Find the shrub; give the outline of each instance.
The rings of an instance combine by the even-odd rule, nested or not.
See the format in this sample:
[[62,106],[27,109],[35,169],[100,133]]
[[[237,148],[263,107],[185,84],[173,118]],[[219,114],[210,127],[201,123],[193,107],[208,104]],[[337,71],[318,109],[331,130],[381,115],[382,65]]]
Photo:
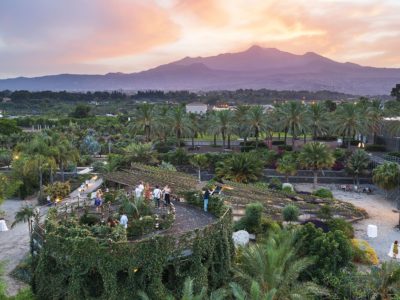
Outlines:
[[274,140],[273,142],[272,140],[272,145],[284,145],[285,144],[284,140]]
[[341,148],[337,148],[333,151],[333,155],[334,157],[337,161],[341,161],[345,160],[346,156],[346,150],[345,150]]
[[92,226],[98,223],[99,223],[100,219],[96,216],[92,214],[90,214],[84,213],[81,218],[80,217],[79,222],[81,225],[84,224],[90,226]]
[[365,150],[367,151],[376,152],[384,152],[386,151],[386,147],[383,145],[373,144],[369,144],[365,146]]
[[278,150],[283,151],[292,151],[293,149],[294,148],[290,145],[279,145],[278,148]]
[[268,188],[269,187],[271,189],[277,190],[281,190],[282,188],[282,183],[280,179],[276,177],[272,177],[269,182]]
[[294,222],[298,220],[299,214],[300,212],[298,207],[294,205],[290,204],[288,205],[287,205],[283,208],[282,213],[284,221],[290,222]]
[[318,217],[324,220],[328,220],[332,218],[332,208],[328,205],[323,205],[319,210],[317,214]]
[[251,233],[259,233],[261,230],[261,225],[263,209],[264,209],[262,204],[260,203],[253,203],[246,205],[245,216],[235,224],[234,229],[236,230],[240,230],[244,229]]
[[326,198],[330,199],[334,197],[333,196],[332,192],[328,189],[324,188],[321,188],[317,190],[312,193],[314,196],[322,198]]
[[330,230],[331,231],[339,230],[343,232],[344,233],[346,237],[350,238],[350,239],[354,237],[354,230],[352,225],[348,222],[343,219],[339,218],[334,218],[330,220],[327,223]]
[[388,156],[392,156],[400,158],[400,152],[391,152],[387,153]]
[[364,264],[373,265],[377,265],[379,264],[379,260],[376,251],[371,247],[367,241],[358,239],[353,239],[351,240],[354,252],[354,256],[353,258],[354,262]]
[[344,165],[341,161],[335,161],[334,165],[331,168],[332,170],[337,171],[343,170],[345,166]]
[[67,180],[67,182],[61,182],[57,181],[44,187],[44,192],[45,194],[50,196],[51,201],[53,201],[53,202],[58,198],[61,200],[69,195],[71,189],[70,184]]
[[284,184],[282,187],[282,191],[287,194],[295,194],[295,193],[292,186],[289,186]]

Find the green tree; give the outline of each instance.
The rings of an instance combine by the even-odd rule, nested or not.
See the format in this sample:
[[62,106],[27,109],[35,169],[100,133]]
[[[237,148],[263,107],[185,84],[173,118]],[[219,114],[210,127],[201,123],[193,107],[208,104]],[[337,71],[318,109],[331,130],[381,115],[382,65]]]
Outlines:
[[14,219],[14,221],[11,226],[13,228],[16,224],[21,223],[28,223],[28,228],[30,233],[32,230],[32,226],[31,221],[34,216],[37,215],[37,212],[35,212],[35,208],[32,206],[25,205],[27,206],[22,206],[16,213]]
[[330,116],[324,104],[317,102],[319,103],[313,104],[308,106],[307,113],[307,117],[312,134],[313,140],[315,141],[318,136],[322,136],[327,134],[329,126],[330,120]]
[[366,120],[366,127],[363,134],[367,135],[372,133],[373,137],[373,143],[376,144],[376,137],[378,133],[379,133],[383,123],[383,111],[381,108],[381,102],[376,100],[370,103],[365,112]]
[[0,164],[1,166],[5,166],[9,167],[10,163],[11,165],[12,157],[12,153],[11,151],[6,149],[2,149],[1,151],[0,149]]
[[239,105],[235,108],[234,115],[234,119],[236,123],[236,130],[239,136],[240,137],[244,139],[244,146],[246,146],[248,137],[250,133],[251,129],[249,122],[249,114],[250,106],[246,105]]
[[266,120],[266,114],[264,113],[264,109],[262,106],[256,105],[257,106],[252,106],[249,110],[248,118],[250,127],[254,134],[256,141],[256,148],[258,148],[259,138],[260,133],[267,127],[265,126]]
[[201,169],[207,167],[209,163],[208,160],[207,156],[204,154],[195,154],[197,155],[193,155],[190,159],[190,163],[195,167],[198,168],[198,177],[200,183],[201,181]]
[[143,132],[144,132],[145,137],[145,141],[148,142],[151,140],[151,136],[155,118],[155,112],[154,105],[146,103],[142,104],[140,104],[136,109],[133,120],[133,124],[131,127],[135,132],[139,130]]
[[371,299],[378,299],[387,300],[394,299],[393,297],[400,292],[400,265],[396,262],[391,261],[389,262],[384,262],[380,267],[372,268],[369,277],[368,283],[371,285],[373,293]]
[[357,134],[361,133],[365,131],[365,119],[363,115],[358,108],[358,106],[352,103],[342,103],[337,109],[335,113],[334,124],[337,133],[345,139],[349,139],[347,145],[350,146],[350,142],[355,136]]
[[258,285],[262,294],[273,294],[272,299],[278,300],[291,299],[306,299],[310,298],[314,295],[322,295],[327,293],[324,289],[311,282],[300,281],[300,274],[310,267],[314,262],[312,258],[306,257],[299,258],[296,252],[295,236],[294,232],[283,230],[273,234],[265,241],[242,249],[242,253],[238,259],[238,262],[234,268],[235,277],[239,283],[247,293],[252,294],[252,288],[254,288],[254,281]]
[[311,142],[304,145],[299,155],[298,159],[301,166],[312,171],[314,177],[313,184],[314,189],[318,182],[318,171],[331,167],[334,164],[335,160],[330,149],[324,144],[319,142]]
[[181,139],[188,131],[188,118],[186,112],[185,107],[181,105],[178,105],[171,110],[170,115],[170,124],[172,129],[175,134],[177,146],[181,148]]
[[22,132],[22,130],[21,128],[17,126],[17,124],[15,120],[5,119],[0,119],[0,132],[2,135],[9,136],[13,134],[18,134]]
[[281,174],[285,175],[286,181],[287,182],[289,182],[289,176],[294,176],[297,172],[297,165],[296,161],[292,155],[288,154],[287,154],[278,160],[277,165],[276,171]]
[[364,150],[358,149],[351,155],[351,156],[347,162],[346,166],[346,170],[349,174],[353,176],[355,183],[358,187],[360,185],[359,176],[364,173],[367,169],[369,165],[370,161],[370,159],[368,155]]
[[193,150],[195,146],[194,144],[194,140],[200,133],[202,129],[201,126],[200,116],[197,114],[193,113],[189,113],[188,116],[188,129],[191,140],[192,148]]
[[304,105],[300,102],[295,101],[291,101],[278,107],[278,114],[280,118],[282,126],[286,132],[284,133],[290,132],[292,136],[292,146],[294,147],[295,140],[299,134],[306,132],[307,128],[307,118],[306,111]]
[[[229,110],[224,110],[216,112],[215,117],[215,123],[213,127],[214,127],[218,130],[222,137],[223,144],[223,148],[226,148],[226,138],[232,134],[233,128],[233,113]],[[230,141],[228,144],[228,148],[230,148]]]
[[128,163],[135,162],[146,164],[154,164],[158,162],[157,156],[156,152],[152,149],[152,144],[150,143],[140,144],[142,143],[131,143],[123,149],[125,155],[125,159]]
[[87,105],[83,104],[78,104],[75,108],[73,112],[69,115],[72,117],[77,118],[86,118],[89,116],[91,109],[91,107]]
[[373,171],[373,182],[381,188],[386,191],[386,197],[387,195],[387,191],[395,189],[399,185],[400,175],[399,166],[395,163],[390,162],[386,162],[376,167]]
[[396,100],[399,101],[400,101],[400,84],[396,84],[396,85],[391,91],[391,95],[392,97],[396,97]]
[[221,162],[217,163],[216,170],[216,174],[218,177],[237,182],[245,183],[257,181],[261,177],[263,169],[263,161],[259,160],[255,153],[250,152],[248,153],[240,153],[234,154],[229,157],[225,159]]

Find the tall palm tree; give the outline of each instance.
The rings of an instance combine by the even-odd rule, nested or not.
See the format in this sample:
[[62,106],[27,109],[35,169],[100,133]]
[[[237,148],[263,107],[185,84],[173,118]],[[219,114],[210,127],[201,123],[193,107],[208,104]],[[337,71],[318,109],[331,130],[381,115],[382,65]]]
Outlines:
[[263,294],[272,293],[274,300],[295,299],[307,299],[314,295],[321,295],[326,294],[326,290],[311,282],[302,282],[299,280],[300,274],[313,264],[313,259],[308,257],[300,258],[296,254],[295,233],[292,231],[288,231],[282,230],[277,233],[272,234],[270,238],[263,242],[244,248],[237,264],[234,268],[235,276],[237,280],[247,292],[250,292],[254,286],[255,281]]
[[393,299],[394,295],[400,293],[400,267],[398,263],[393,261],[389,262],[384,262],[380,267],[372,268],[369,277],[369,283],[372,287],[373,293],[371,299],[376,300],[380,299],[383,300],[388,300]]
[[313,187],[315,188],[318,182],[318,171],[331,167],[334,164],[335,160],[331,150],[324,144],[319,142],[311,142],[304,145],[299,155],[298,159],[301,166],[307,169],[312,170],[314,179],[313,182]]
[[181,139],[184,134],[187,133],[188,129],[188,120],[186,112],[185,107],[181,105],[176,105],[170,112],[170,124],[174,133],[175,133],[177,145],[179,147],[181,147]]
[[249,123],[251,130],[253,130],[256,141],[256,148],[258,148],[259,138],[260,133],[267,127],[265,126],[266,120],[266,115],[264,112],[264,108],[259,105],[258,105],[250,107],[248,115]]
[[242,183],[246,183],[256,181],[261,177],[263,169],[263,163],[254,153],[248,152],[250,153],[242,153],[234,154],[231,156],[218,163],[216,167],[216,174],[218,177],[233,181]]
[[346,165],[346,169],[348,173],[354,176],[355,183],[359,186],[360,184],[359,179],[359,175],[361,174],[367,169],[370,162],[370,159],[368,155],[364,150],[358,149],[351,155]]
[[147,143],[143,144],[139,143],[131,143],[123,149],[124,151],[126,161],[130,163],[135,162],[137,162],[147,164],[154,164],[158,162],[155,151],[153,151],[151,143]]
[[160,141],[165,143],[167,140],[167,138],[170,133],[170,127],[168,122],[169,120],[169,111],[170,107],[166,105],[159,105],[155,111],[155,116],[154,121],[153,130],[157,136]]
[[250,106],[246,105],[239,105],[235,108],[234,115],[234,119],[236,123],[236,129],[239,136],[240,137],[244,139],[244,146],[246,146],[248,137],[250,133],[251,129],[249,122],[249,114]]
[[335,114],[335,122],[336,132],[345,139],[348,138],[348,146],[350,146],[350,140],[357,134],[362,133],[365,129],[364,115],[360,111],[356,105],[352,103],[344,103],[337,107]]
[[307,128],[307,124],[306,111],[304,106],[301,102],[295,101],[291,101],[278,107],[278,113],[281,120],[282,127],[285,131],[285,137],[287,132],[291,133],[292,137],[292,146],[294,147],[295,140],[299,134],[303,133],[305,134]]
[[[226,138],[231,134],[233,127],[233,115],[231,111],[229,110],[224,110],[216,112],[215,117],[215,122],[214,127],[218,130],[222,137],[223,143],[223,148],[226,148]],[[230,145],[227,147],[230,148]]]
[[315,141],[318,136],[321,136],[327,134],[329,126],[330,121],[330,117],[325,105],[321,103],[317,102],[317,103],[309,105],[307,109],[307,116],[306,116],[309,122],[309,126],[311,130],[313,139]]
[[144,131],[145,139],[147,142],[151,140],[151,137],[152,129],[155,117],[155,111],[154,106],[153,104],[143,103],[138,106],[135,112],[133,122],[134,122],[132,127],[136,130],[140,130]]
[[381,102],[377,100],[371,102],[369,106],[366,110],[365,119],[367,132],[363,133],[368,134],[372,133],[373,137],[373,142],[375,145],[376,141],[376,137],[380,130],[382,125],[383,119],[383,111],[381,107]]
[[21,223],[28,223],[28,227],[30,234],[32,231],[32,226],[31,221],[32,219],[35,215],[35,209],[33,206],[25,205],[26,206],[22,206],[16,213],[14,219],[14,221],[11,226],[13,228],[16,224]]
[[190,163],[194,166],[198,168],[198,177],[200,183],[201,181],[201,169],[207,167],[208,163],[209,163],[208,160],[207,156],[204,154],[197,154],[193,156],[192,156],[190,160]]
[[188,116],[188,131],[190,135],[192,147],[193,150],[194,148],[194,139],[200,134],[201,130],[201,123],[200,116],[197,114],[193,113],[189,113]]

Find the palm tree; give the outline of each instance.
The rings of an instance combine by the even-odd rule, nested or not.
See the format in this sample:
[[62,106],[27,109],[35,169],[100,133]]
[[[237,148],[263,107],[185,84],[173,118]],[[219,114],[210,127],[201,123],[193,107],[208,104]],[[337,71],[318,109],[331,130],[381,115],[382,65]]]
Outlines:
[[251,128],[250,129],[249,118],[249,114],[250,106],[246,105],[238,105],[235,110],[234,113],[234,119],[236,123],[236,129],[239,136],[240,137],[244,139],[244,146],[246,146],[248,136],[249,136]]
[[[183,287],[181,300],[223,300],[226,296],[227,292],[223,289],[219,289],[215,291],[212,292],[208,298],[207,295],[207,290],[203,287],[199,293],[197,294],[194,293],[194,284],[193,279],[189,278],[187,278],[184,283]],[[142,291],[139,291],[138,296],[143,300],[149,300],[151,299],[147,294]],[[172,296],[168,296],[167,295],[166,300],[172,300],[177,299]]]
[[286,181],[287,182],[289,182],[289,176],[294,176],[297,172],[297,166],[296,161],[293,157],[292,155],[286,154],[288,155],[284,155],[281,159],[278,160],[277,168],[276,169],[278,173],[285,175]]
[[307,113],[307,117],[312,134],[313,140],[315,141],[318,136],[322,136],[326,134],[327,134],[329,126],[329,120],[330,122],[329,114],[324,104],[318,102],[315,104],[311,104],[313,105],[308,106]]
[[139,143],[131,143],[122,150],[124,150],[125,158],[129,163],[133,162],[137,162],[145,164],[154,164],[158,162],[155,151],[153,151],[151,143],[147,143],[143,144]]
[[361,174],[367,169],[370,162],[370,159],[368,155],[364,150],[358,149],[352,155],[349,159],[346,166],[346,169],[349,174],[353,175],[355,181],[357,186],[361,185],[360,184],[359,179],[359,175]]
[[181,147],[181,139],[184,134],[188,131],[188,125],[187,127],[188,121],[186,111],[184,106],[180,105],[179,105],[170,111],[170,124],[176,136],[177,144],[178,147]]
[[61,173],[61,178],[63,182],[64,180],[64,172],[65,166],[69,164],[70,163],[74,163],[78,162],[79,158],[79,150],[74,147],[73,147],[72,143],[65,138],[66,137],[61,137],[56,135],[52,138],[54,146],[54,151],[55,157],[54,157],[59,167],[59,169]]
[[372,287],[373,293],[371,299],[376,300],[380,299],[383,300],[388,300],[393,299],[394,295],[400,291],[400,266],[395,262],[391,261],[389,262],[385,262],[379,267],[372,268],[369,277],[369,283]]
[[216,174],[218,177],[233,181],[242,183],[246,183],[256,181],[261,177],[263,170],[263,163],[254,153],[248,152],[250,153],[241,153],[235,154],[218,163],[216,167]]
[[194,148],[194,140],[198,135],[201,131],[201,127],[200,116],[197,114],[193,113],[189,113],[188,116],[188,130],[190,135],[192,147],[193,150]]
[[148,143],[151,139],[151,137],[152,129],[155,117],[154,109],[154,105],[146,103],[143,103],[138,106],[136,111],[134,115],[133,125],[133,129],[137,130],[141,130],[143,131],[145,136],[145,139]]
[[[243,287],[246,292],[252,293],[254,288],[258,286],[261,293],[275,300],[292,299],[307,299],[314,295],[321,295],[326,294],[326,291],[317,285],[311,282],[299,282],[300,274],[313,264],[314,260],[307,257],[299,258],[296,252],[296,236],[294,231],[281,230],[276,233],[271,235],[269,239],[260,243],[244,248],[242,254],[239,258],[239,262],[234,268],[235,276],[237,280]],[[259,300],[264,298],[255,298]]]
[[335,123],[336,131],[339,135],[343,136],[343,139],[348,138],[348,146],[350,146],[350,141],[355,135],[360,133],[365,130],[364,123],[364,119],[363,115],[355,104],[351,103],[342,103],[337,109],[335,113]]
[[[227,136],[230,136],[233,126],[232,124],[233,116],[232,112],[229,110],[224,110],[216,112],[214,120],[215,120],[215,124],[214,125],[215,127],[221,134],[223,142],[223,148],[226,148],[226,140]],[[230,141],[228,147],[229,149],[230,147]]]
[[165,143],[167,140],[168,135],[170,134],[169,117],[169,111],[170,107],[166,105],[160,105],[156,107],[155,116],[154,121],[153,130],[158,137],[160,141]]
[[366,110],[366,134],[371,133],[372,133],[373,137],[373,142],[375,145],[376,141],[376,136],[379,132],[382,125],[383,119],[383,112],[381,108],[381,102],[377,100],[376,101],[372,101],[370,105]]
[[190,160],[190,163],[194,166],[198,168],[198,177],[200,183],[201,181],[201,169],[207,167],[208,163],[208,159],[206,155],[204,154],[197,154],[193,156],[192,156]]
[[31,220],[35,215],[35,209],[33,206],[25,205],[26,206],[22,206],[20,209],[15,215],[14,221],[11,226],[13,228],[16,224],[21,223],[28,223],[28,226],[29,232],[32,232],[32,227]]
[[392,190],[399,186],[400,174],[399,167],[396,163],[390,162],[386,162],[376,167],[373,171],[373,178],[372,178],[374,183],[381,188],[386,192],[386,199],[388,195],[388,190]]
[[305,168],[313,171],[313,178],[314,176],[313,184],[314,189],[317,185],[318,179],[318,171],[331,167],[334,164],[335,160],[333,155],[329,148],[325,144],[318,142],[311,142],[304,145],[298,157],[300,165]]
[[294,147],[295,140],[298,134],[306,132],[307,124],[306,111],[304,105],[300,102],[291,101],[278,107],[278,113],[281,120],[282,127],[285,129],[285,141],[286,139],[286,133],[289,132],[292,134],[292,147]]
[[276,293],[276,289],[273,289],[267,292],[266,293],[262,291],[260,286],[257,281],[252,281],[249,293],[248,293],[238,284],[234,282],[229,283],[233,295],[236,300],[249,300],[247,299],[256,300],[274,300],[274,297]]
[[264,129],[266,127],[265,124],[266,123],[265,118],[266,116],[264,112],[264,108],[261,106],[257,105],[251,107],[248,114],[249,124],[254,133],[254,135],[256,139],[256,148],[258,148],[259,136],[259,135]]

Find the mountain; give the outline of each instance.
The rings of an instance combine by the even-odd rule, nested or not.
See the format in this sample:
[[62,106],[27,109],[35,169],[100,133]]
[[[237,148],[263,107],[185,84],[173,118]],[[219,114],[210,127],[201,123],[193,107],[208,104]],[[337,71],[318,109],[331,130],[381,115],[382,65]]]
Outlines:
[[340,63],[312,52],[308,52],[302,55],[296,55],[273,48],[264,48],[257,46],[252,46],[246,51],[235,53],[228,53],[207,57],[186,57],[180,60],[144,71],[130,74],[120,73],[110,73],[103,75],[86,75],[64,74],[30,78],[22,77],[0,80],[0,90],[8,89],[13,90],[95,90],[147,90],[151,89],[166,90],[233,90],[241,88],[249,88],[256,89],[263,88],[279,90],[307,90],[311,91],[328,90],[358,95],[381,95],[388,94],[393,86],[400,81],[400,69],[366,67],[351,63]]

